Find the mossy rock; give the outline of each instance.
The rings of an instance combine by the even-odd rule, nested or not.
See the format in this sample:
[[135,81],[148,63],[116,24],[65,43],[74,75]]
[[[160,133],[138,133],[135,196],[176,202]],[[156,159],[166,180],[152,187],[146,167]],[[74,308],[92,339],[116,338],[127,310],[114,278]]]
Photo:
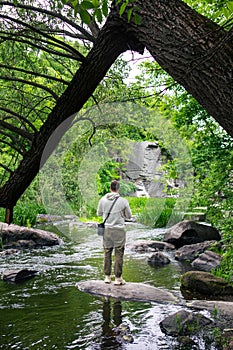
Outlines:
[[199,271],[190,271],[185,273],[185,274],[181,276],[181,289],[187,290],[194,293],[211,296],[233,296],[233,286],[227,282],[227,281],[220,277],[215,276],[211,273]]

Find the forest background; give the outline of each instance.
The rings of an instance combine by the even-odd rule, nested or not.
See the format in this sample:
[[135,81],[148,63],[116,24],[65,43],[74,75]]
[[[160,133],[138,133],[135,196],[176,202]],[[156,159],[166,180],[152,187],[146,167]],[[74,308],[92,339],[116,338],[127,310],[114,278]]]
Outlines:
[[[233,254],[232,250],[233,238],[232,234],[233,180],[233,140],[190,94],[170,77],[156,62],[144,57],[138,65],[140,69],[132,82],[128,79],[131,67],[123,56],[118,58],[96,90],[94,96],[84,105],[82,115],[93,106],[116,102],[122,103],[131,102],[141,107],[154,111],[170,122],[182,138],[188,148],[194,171],[194,188],[187,212],[197,207],[206,208],[206,221],[219,229],[224,245],[222,266],[216,273],[232,281]],[[34,112],[28,115],[27,123],[30,123],[32,129],[37,130],[43,123],[47,111],[52,109],[57,98],[64,90],[77,68],[76,50],[86,56],[90,45],[73,39],[65,26],[63,36],[59,36],[56,50],[60,55],[55,54],[47,41],[46,50],[38,45],[28,47],[26,40],[6,40],[6,33],[1,35],[1,77],[0,94],[2,115],[7,112],[7,108],[14,110],[15,116],[22,115],[26,101],[28,110],[40,101],[40,109],[34,108]],[[80,127],[83,131],[80,138],[65,155],[56,161],[62,166],[63,178],[63,191],[75,214],[80,218],[93,219],[96,209],[88,205],[82,195],[75,174],[85,154],[95,144],[106,144],[111,136],[111,140],[128,139],[135,141],[155,141],[159,143],[166,160],[161,168],[165,186],[168,180],[174,181],[178,178],[176,159],[172,158],[163,141],[154,137],[154,126],[152,122],[145,130],[125,124],[118,123],[93,129],[91,122],[87,119]],[[0,123],[1,133],[1,158],[0,176],[1,186],[8,180],[10,173],[19,163],[31,135],[21,133],[22,141],[15,135],[17,124],[6,130],[7,117],[3,117]],[[180,191],[167,189],[167,198],[161,214],[158,219],[155,212],[161,199],[127,197],[134,213],[142,223],[154,227],[165,227]],[[37,213],[47,213],[40,191],[39,175],[21,197],[14,210],[14,224],[31,226],[35,224]],[[188,5],[228,30],[232,24],[233,1],[191,1],[187,0]],[[111,158],[99,171],[96,178],[99,197],[107,192],[112,178],[120,178],[125,170],[125,163]],[[76,14],[86,26],[90,25],[88,14],[91,2],[83,1],[81,10],[77,11],[77,2],[73,2],[74,8],[70,7],[69,11],[76,11]],[[106,11],[106,1],[100,10],[98,1],[92,7],[98,22],[101,23]],[[122,181],[122,195],[126,196],[134,190],[134,185],[128,181]],[[25,71],[31,72],[31,84],[25,83]],[[53,1],[51,5],[60,9],[65,5],[61,2]],[[28,10],[18,7],[22,21]],[[46,13],[41,18],[35,17],[35,23],[45,21]],[[4,221],[5,210],[0,208],[0,221]],[[145,204],[151,200],[150,212]],[[58,40],[58,35],[55,30],[54,38]],[[0,1],[1,8],[7,3]],[[126,8],[121,7],[122,14]],[[64,47],[68,48],[64,55]],[[39,68],[40,74],[35,75]],[[140,22],[140,17],[134,20]]]

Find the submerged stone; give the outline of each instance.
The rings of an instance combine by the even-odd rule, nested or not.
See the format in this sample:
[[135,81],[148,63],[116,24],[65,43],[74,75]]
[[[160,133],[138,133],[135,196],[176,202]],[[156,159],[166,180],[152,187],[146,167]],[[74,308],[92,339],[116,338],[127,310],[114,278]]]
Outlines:
[[21,269],[23,270],[8,270],[4,271],[2,278],[4,282],[11,282],[16,283],[33,277],[39,272],[35,270]]

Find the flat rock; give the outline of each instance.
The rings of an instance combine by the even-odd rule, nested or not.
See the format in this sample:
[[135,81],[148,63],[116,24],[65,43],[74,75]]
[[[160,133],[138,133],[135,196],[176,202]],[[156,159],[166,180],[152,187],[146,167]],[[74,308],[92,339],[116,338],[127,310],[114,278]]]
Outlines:
[[233,330],[233,302],[227,301],[220,301],[212,300],[214,301],[206,300],[194,300],[189,302],[185,305],[193,309],[200,310],[208,310],[211,314],[217,325],[217,326],[225,331]]
[[91,280],[89,281],[82,281],[77,283],[76,286],[80,291],[92,294],[106,297],[110,297],[123,300],[128,300],[146,302],[152,302],[167,303],[178,304],[179,300],[171,293],[143,283],[128,282],[124,285],[119,286],[115,286],[113,282],[111,284],[107,284],[100,280]]
[[232,322],[230,326],[233,327],[233,302],[223,301],[218,301],[212,300],[214,301],[206,300],[195,300],[187,302],[187,306],[197,309],[201,309],[212,311],[216,313],[216,309],[219,314],[220,312],[225,315],[229,315],[231,318]]

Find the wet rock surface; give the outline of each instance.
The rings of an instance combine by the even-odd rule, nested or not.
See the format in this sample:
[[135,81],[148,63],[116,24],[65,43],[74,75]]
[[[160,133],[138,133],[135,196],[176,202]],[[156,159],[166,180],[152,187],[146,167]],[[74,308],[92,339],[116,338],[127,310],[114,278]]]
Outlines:
[[148,264],[154,267],[159,266],[164,266],[170,263],[170,259],[162,253],[161,252],[157,252],[152,255],[152,256],[148,258]]
[[2,234],[2,239],[3,249],[22,249],[39,248],[45,246],[51,246],[58,245],[62,243],[61,239],[58,236],[51,232],[38,229],[24,227],[13,224],[9,225],[5,223],[0,223],[0,231]]
[[216,242],[217,241],[212,240],[211,241],[207,241],[199,243],[187,245],[185,245],[180,248],[176,250],[175,254],[175,258],[180,261],[190,261],[190,262],[197,258],[198,256],[206,250],[213,246]]
[[35,276],[38,272],[39,271],[34,270],[24,269],[20,270],[8,270],[4,271],[2,278],[4,282],[8,282],[17,283],[31,278]]
[[168,316],[162,321],[160,323],[161,330],[166,334],[169,335],[174,336],[183,335],[194,334],[199,333],[203,326],[204,327],[212,323],[212,321],[208,318],[204,316],[199,313],[194,313],[190,311],[182,310],[179,311],[169,316]]
[[216,269],[217,268],[221,265],[222,257],[221,255],[211,251],[205,251],[204,253],[200,254],[200,256],[191,263],[191,266],[195,269],[197,270],[209,272]]
[[226,280],[220,277],[215,276],[211,273],[200,271],[189,271],[181,276],[181,289],[200,294],[204,296],[208,296],[208,298],[213,299],[213,297],[218,299],[224,296],[228,296],[233,298],[233,286],[229,284]]
[[144,302],[151,301],[163,303],[171,303],[178,304],[178,299],[171,293],[146,284],[129,282],[124,285],[117,286],[113,283],[109,284],[103,282],[99,280],[91,280],[89,281],[83,281],[76,284],[76,287],[81,291],[92,294],[108,297],[112,297],[117,299],[126,300],[142,301]]
[[206,241],[215,240],[220,241],[221,237],[217,229],[211,226],[197,223],[196,221],[185,220],[178,223],[167,230],[164,236],[164,241],[175,245],[176,248],[179,248],[185,245],[193,244]]
[[135,251],[139,253],[149,252],[161,250],[166,250],[170,251],[171,250],[175,250],[175,246],[166,242],[164,242],[156,240],[141,240],[132,244],[130,248]]

